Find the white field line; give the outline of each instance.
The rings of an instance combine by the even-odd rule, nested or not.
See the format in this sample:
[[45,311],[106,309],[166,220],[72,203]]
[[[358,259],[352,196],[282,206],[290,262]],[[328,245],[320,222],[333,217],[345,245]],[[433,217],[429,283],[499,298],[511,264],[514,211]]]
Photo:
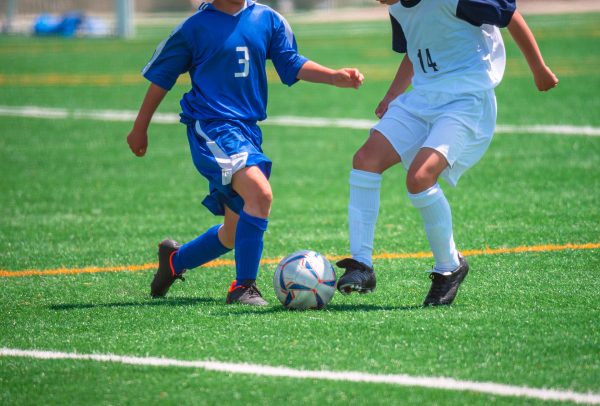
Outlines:
[[567,401],[590,404],[600,404],[600,394],[590,393],[581,393],[550,389],[541,389],[485,382],[463,381],[450,378],[401,375],[382,375],[351,371],[338,372],[321,370],[300,370],[282,367],[241,363],[228,363],[213,361],[190,361],[164,358],[123,356],[108,354],[83,354],[46,351],[0,348],[0,356],[11,357],[22,357],[49,360],[58,359],[81,360],[118,363],[130,365],[164,367],[194,368],[220,372],[303,379],[314,379],[385,384],[414,387],[420,387],[445,390],[476,392],[499,396],[522,397],[553,401]]
[[[117,122],[134,122],[137,112],[124,110],[71,110],[60,108],[52,108],[33,106],[0,106],[0,116],[24,117],[54,119],[82,119]],[[277,126],[340,128],[368,130],[375,124],[375,120],[361,119],[346,119],[288,116],[275,116],[268,119],[261,124]],[[554,125],[497,125],[496,133],[512,134],[519,133],[570,135],[576,135],[596,137],[600,136],[600,128],[588,126]],[[153,118],[153,123],[164,124],[179,123],[179,115],[174,113],[156,113]]]

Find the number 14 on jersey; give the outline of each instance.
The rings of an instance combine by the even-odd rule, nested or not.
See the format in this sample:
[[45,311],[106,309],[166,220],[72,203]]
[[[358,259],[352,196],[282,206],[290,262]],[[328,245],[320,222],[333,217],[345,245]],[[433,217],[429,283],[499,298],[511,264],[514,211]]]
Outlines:
[[[428,47],[425,50],[427,66],[433,69],[433,71],[437,72],[438,71],[437,64],[433,61]],[[417,55],[418,56],[420,65],[424,73],[428,73],[424,63],[422,50],[420,49],[419,48]]]

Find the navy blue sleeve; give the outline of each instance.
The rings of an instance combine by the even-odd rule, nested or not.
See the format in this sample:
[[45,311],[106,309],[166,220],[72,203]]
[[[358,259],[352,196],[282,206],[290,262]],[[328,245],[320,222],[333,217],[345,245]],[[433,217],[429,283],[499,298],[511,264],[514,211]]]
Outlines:
[[142,71],[143,76],[151,82],[167,90],[171,90],[180,74],[187,72],[190,69],[192,60],[192,53],[179,26],[167,39],[160,44],[155,51],[154,55]]
[[478,26],[485,24],[493,25],[501,28],[505,27],[509,24],[516,9],[516,0],[459,0],[457,5],[456,16],[461,19],[473,25]]
[[395,52],[402,53],[407,53],[407,42],[402,28],[399,22],[390,14],[390,18],[392,26],[392,48]]

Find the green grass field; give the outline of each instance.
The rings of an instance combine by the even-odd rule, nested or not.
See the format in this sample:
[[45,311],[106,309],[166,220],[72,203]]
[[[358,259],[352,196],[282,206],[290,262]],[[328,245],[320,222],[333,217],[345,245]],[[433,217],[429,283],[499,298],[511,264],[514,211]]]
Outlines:
[[[271,306],[256,308],[224,305],[226,290],[235,273],[232,265],[201,268],[188,272],[186,282],[174,285],[166,300],[150,300],[149,289],[157,242],[167,236],[186,242],[217,222],[200,204],[207,187],[192,165],[182,124],[156,124],[151,127],[149,152],[143,160],[133,157],[124,141],[132,123],[77,119],[49,119],[0,115],[0,348],[244,363],[300,369],[434,377],[593,394],[600,400],[600,140],[597,136],[513,133],[497,135],[484,159],[464,176],[456,189],[442,185],[453,209],[455,239],[460,250],[481,252],[470,257],[471,271],[453,307],[432,309],[419,307],[430,285],[425,271],[433,261],[417,255],[429,250],[419,217],[406,196],[403,169],[395,168],[385,174],[376,242],[378,289],[371,295],[343,297],[337,293],[325,311],[292,312],[281,308],[272,289],[273,261],[299,249],[314,249],[334,258],[348,253],[346,208],[352,155],[368,136],[365,130],[264,125],[264,149],[274,163],[272,182],[275,197],[263,257],[272,261],[261,266],[258,283]],[[80,360],[53,360],[0,356],[0,403],[4,405],[47,404],[365,404],[546,404],[542,399],[399,385],[277,377],[209,371],[199,368],[138,366]],[[136,111],[148,85],[138,73],[171,27],[140,27],[138,40],[0,38],[0,106]],[[547,62],[559,76],[560,87],[546,94],[537,93],[526,64],[512,40],[507,37],[508,68],[503,84],[498,88],[499,124],[600,126],[599,14],[528,17]],[[269,115],[369,119],[395,73],[400,57],[391,52],[389,23],[384,21],[335,24],[294,24],[302,54],[332,67],[357,66],[367,78],[359,92],[304,83],[287,88],[271,72]],[[178,113],[178,100],[190,83],[183,77],[160,107],[160,113]],[[138,266],[148,268],[141,271],[114,270]],[[529,247],[533,252],[516,252],[516,247]],[[98,272],[82,272],[96,266]]]

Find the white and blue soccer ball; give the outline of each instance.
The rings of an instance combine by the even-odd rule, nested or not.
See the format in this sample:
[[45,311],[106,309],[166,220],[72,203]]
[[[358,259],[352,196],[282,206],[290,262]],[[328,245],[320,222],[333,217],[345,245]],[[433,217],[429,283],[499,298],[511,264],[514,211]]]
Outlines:
[[278,265],[274,274],[273,285],[277,297],[284,307],[292,309],[323,309],[331,300],[336,290],[336,276],[334,268],[324,256],[316,252],[308,250],[302,250],[293,253],[284,258]]

